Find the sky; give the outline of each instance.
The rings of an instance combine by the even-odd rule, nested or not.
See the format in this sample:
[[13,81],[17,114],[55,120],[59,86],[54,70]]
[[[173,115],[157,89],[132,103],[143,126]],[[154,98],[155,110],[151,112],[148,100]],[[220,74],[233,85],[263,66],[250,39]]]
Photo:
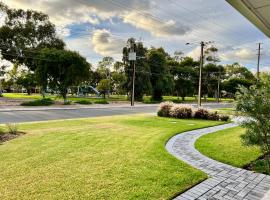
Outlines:
[[[172,54],[176,51],[182,51],[188,56],[198,59],[200,50],[199,41],[213,41],[215,46],[219,49],[219,56],[222,64],[229,64],[238,62],[246,66],[255,73],[257,58],[257,47],[259,42],[263,43],[261,67],[262,71],[270,71],[270,40],[253,25],[233,8],[224,0],[1,0],[11,8],[31,9],[41,11],[49,15],[50,19],[56,26],[58,34],[66,43],[68,49],[77,51],[87,58],[87,60],[95,66],[104,56],[110,56],[117,60],[121,60],[122,49],[126,44],[128,38],[133,37],[142,42],[148,47],[163,47],[168,53]],[[186,43],[191,43],[187,47]]]

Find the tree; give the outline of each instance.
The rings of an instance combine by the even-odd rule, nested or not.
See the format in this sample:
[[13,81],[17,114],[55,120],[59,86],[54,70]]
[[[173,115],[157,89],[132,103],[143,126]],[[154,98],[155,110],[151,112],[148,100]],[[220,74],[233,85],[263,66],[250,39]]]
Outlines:
[[172,91],[173,85],[173,78],[169,71],[169,69],[166,62],[166,57],[167,55],[165,51],[161,48],[155,49],[157,48],[152,48],[148,51],[147,55],[147,59],[151,72],[152,95],[152,100],[157,101],[161,101],[164,93],[169,93]]
[[203,68],[202,73],[203,71],[202,89],[202,94],[205,95],[210,96],[212,97],[217,96],[218,90],[218,84],[222,81],[220,81],[224,76],[225,72],[224,67],[215,63],[207,63]]
[[[270,154],[270,111],[269,113],[270,107],[270,82],[266,80],[266,82],[256,86],[251,86],[249,89],[245,87],[241,86],[238,91],[236,97],[237,101],[236,102],[236,109],[246,115],[246,119],[240,125],[245,128],[246,132],[242,137],[243,140],[246,145],[255,145],[260,146],[261,150],[266,154]],[[268,165],[270,162],[268,157],[268,159]]]
[[177,95],[181,96],[183,101],[184,101],[186,96],[188,95],[192,95],[194,94],[195,84],[194,85],[196,70],[195,72],[197,65],[198,67],[198,62],[196,62],[190,57],[185,57],[180,60],[174,61],[168,61],[168,65],[172,74],[174,78],[174,83],[175,87],[174,88]]
[[31,72],[25,72],[27,73],[23,73],[19,78],[18,76],[17,83],[17,84],[22,86],[27,90],[27,94],[30,95],[31,95],[32,91],[37,85],[35,74]]
[[81,56],[76,52],[66,50],[48,49],[43,49],[35,59],[37,66],[36,73],[38,82],[42,87],[43,94],[47,87],[47,86],[55,91],[60,93],[65,102],[67,96],[68,88],[73,85],[78,85],[89,78],[90,74],[91,65],[87,62],[85,58]]
[[111,86],[111,71],[113,67],[114,63],[114,59],[111,57],[104,57],[98,64],[97,71],[100,75],[102,78],[103,79],[107,79],[108,81],[109,87],[107,92],[109,97]]
[[244,86],[248,88],[252,85],[256,83],[256,79],[254,75],[245,67],[237,63],[233,63],[235,64],[225,66],[225,72],[224,79],[225,79],[222,83],[222,89],[226,91],[231,97],[234,97],[236,92],[237,92],[238,88],[240,85]]
[[30,68],[31,70],[35,70],[35,67],[33,59],[41,48],[51,48],[64,49],[65,44],[62,40],[57,37],[55,26],[49,21],[49,17],[45,14],[36,11],[30,10],[25,11],[20,9],[12,9],[8,7],[2,3],[0,3],[0,11],[4,12],[6,16],[4,25],[0,27],[0,48],[3,59],[10,61],[13,63],[24,64]]
[[140,101],[143,99],[143,95],[145,94],[149,94],[151,91],[151,86],[150,77],[151,75],[149,66],[147,62],[146,57],[147,49],[142,45],[144,44],[140,42],[136,42],[135,38],[131,38],[127,40],[128,47],[123,47],[123,63],[125,68],[126,80],[124,86],[131,94],[132,86],[132,82],[133,66],[128,59],[128,55],[132,47],[136,52],[137,58],[136,63],[136,67],[135,86],[135,90],[134,92],[135,100]]
[[250,71],[245,67],[241,65],[238,63],[234,63],[231,65],[226,65],[225,68],[226,76],[225,78],[227,79],[232,78],[247,79],[253,81],[257,80],[256,79],[254,75],[253,75],[251,71]]
[[243,86],[248,88],[253,85],[253,82],[249,80],[241,78],[230,78],[232,79],[228,79],[223,81],[221,86],[222,88],[222,90],[224,90],[228,93],[230,97],[234,97],[239,88],[239,86]]
[[109,89],[110,91],[110,83],[108,79],[102,79],[99,83],[97,87],[97,88],[103,96],[104,100],[106,97],[106,93],[108,94]]

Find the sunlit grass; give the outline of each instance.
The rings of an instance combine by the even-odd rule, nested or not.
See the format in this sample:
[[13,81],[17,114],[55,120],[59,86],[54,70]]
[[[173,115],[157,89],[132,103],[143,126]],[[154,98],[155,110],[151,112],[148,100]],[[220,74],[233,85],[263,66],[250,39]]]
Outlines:
[[175,134],[189,130],[220,124],[222,122],[191,120],[183,120],[160,118],[148,115],[131,115],[129,116],[120,116],[46,122],[20,125],[19,129],[27,134],[0,146],[0,199],[18,199],[22,200],[37,199],[169,199],[206,178],[205,174],[178,160],[165,151],[166,141]]
[[250,163],[255,160],[262,155],[259,148],[253,147],[248,147],[243,144],[240,137],[244,132],[245,130],[239,127],[228,129],[211,134],[206,135],[200,138],[196,142],[196,148],[202,153],[207,156],[219,161],[238,167],[242,167]]

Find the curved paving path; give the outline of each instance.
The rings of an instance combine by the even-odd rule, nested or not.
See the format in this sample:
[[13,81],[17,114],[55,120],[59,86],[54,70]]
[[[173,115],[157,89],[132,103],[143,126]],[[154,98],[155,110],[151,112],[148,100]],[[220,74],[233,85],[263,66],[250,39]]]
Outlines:
[[179,200],[213,200],[217,199],[228,200],[253,200],[266,199],[270,200],[269,195],[267,198],[267,193],[270,189],[270,176],[265,175],[234,167],[211,159],[203,155],[195,149],[194,143],[201,136],[221,130],[238,126],[232,123],[218,126],[191,131],[179,134],[170,139],[166,145],[166,149],[173,155],[179,159],[208,174],[209,175],[209,179],[197,185],[174,199]]

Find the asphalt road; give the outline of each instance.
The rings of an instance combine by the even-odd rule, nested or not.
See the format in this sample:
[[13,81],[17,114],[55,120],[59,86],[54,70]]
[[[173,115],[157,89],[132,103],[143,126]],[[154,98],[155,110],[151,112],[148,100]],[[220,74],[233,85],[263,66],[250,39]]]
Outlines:
[[[0,124],[7,123],[33,122],[38,121],[42,121],[62,119],[82,118],[93,117],[105,116],[122,115],[128,114],[151,113],[155,113],[158,105],[144,106],[134,107],[128,107],[106,108],[87,108],[77,109],[43,110],[39,110],[17,111],[0,111]],[[224,104],[211,104],[211,105],[204,106],[210,108],[216,108],[229,107],[232,105]]]

